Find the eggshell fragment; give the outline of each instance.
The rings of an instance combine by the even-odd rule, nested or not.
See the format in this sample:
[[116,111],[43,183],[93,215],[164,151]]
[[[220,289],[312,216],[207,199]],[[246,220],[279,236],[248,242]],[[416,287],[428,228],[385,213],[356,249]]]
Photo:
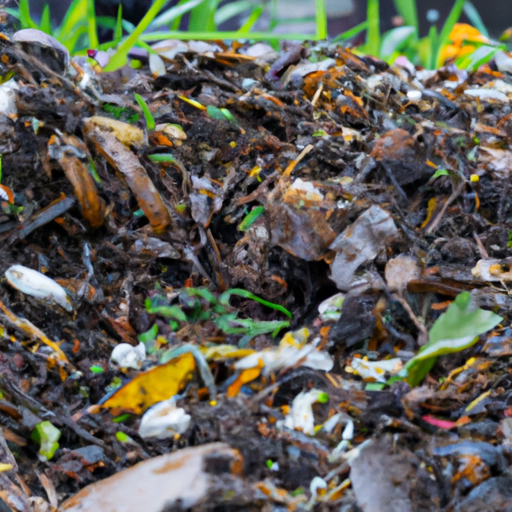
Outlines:
[[9,284],[23,293],[39,299],[44,299],[52,301],[61,306],[69,312],[73,312],[73,307],[65,290],[56,282],[38,271],[19,265],[13,265],[4,273]]

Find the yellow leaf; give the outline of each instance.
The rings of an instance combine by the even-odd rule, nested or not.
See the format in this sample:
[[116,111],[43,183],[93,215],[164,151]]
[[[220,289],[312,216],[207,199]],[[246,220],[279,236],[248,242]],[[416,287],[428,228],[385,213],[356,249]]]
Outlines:
[[253,368],[242,370],[235,381],[228,387],[227,396],[229,397],[233,397],[237,396],[241,389],[243,385],[256,379],[260,374],[263,367],[259,366]]
[[163,365],[157,366],[145,372],[141,373],[131,381],[116,392],[103,405],[104,408],[115,408],[130,411],[136,414],[142,414],[146,409],[159,402],[169,399],[180,391],[184,385],[191,377],[195,369],[195,363],[194,356],[190,353],[185,353]]

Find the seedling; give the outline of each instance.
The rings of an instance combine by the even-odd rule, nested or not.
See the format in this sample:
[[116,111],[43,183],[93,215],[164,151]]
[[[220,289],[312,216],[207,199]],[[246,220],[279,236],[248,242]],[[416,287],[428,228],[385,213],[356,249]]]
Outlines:
[[154,130],[156,125],[154,118],[148,106],[143,97],[136,93],[135,92],[134,96],[144,115],[146,123],[147,130],[150,131]]
[[[244,347],[255,337],[261,334],[269,334],[273,337],[277,336],[280,330],[290,325],[290,321],[262,321],[238,317],[239,312],[229,305],[230,297],[234,295],[253,300],[278,311],[291,318],[291,313],[282,306],[264,300],[242,289],[231,289],[219,295],[214,294],[205,288],[184,288],[179,291],[178,299],[180,304],[170,304],[165,296],[157,295],[147,299],[145,304],[148,313],[162,316],[168,319],[172,329],[177,330],[189,324],[213,321],[221,331],[229,335],[242,335],[238,345]],[[151,330],[143,334],[139,339],[146,342],[151,341],[156,338],[157,331],[154,325]]]

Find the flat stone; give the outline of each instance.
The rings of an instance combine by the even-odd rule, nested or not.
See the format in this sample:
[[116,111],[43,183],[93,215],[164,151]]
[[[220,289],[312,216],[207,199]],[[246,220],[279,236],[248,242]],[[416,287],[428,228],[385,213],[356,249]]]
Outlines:
[[197,505],[208,496],[216,481],[216,476],[220,473],[237,473],[241,468],[241,457],[237,451],[222,443],[214,443],[185,449],[141,462],[132,467],[86,487],[62,504],[60,512],[99,512],[161,512],[178,503],[182,509],[186,510]]

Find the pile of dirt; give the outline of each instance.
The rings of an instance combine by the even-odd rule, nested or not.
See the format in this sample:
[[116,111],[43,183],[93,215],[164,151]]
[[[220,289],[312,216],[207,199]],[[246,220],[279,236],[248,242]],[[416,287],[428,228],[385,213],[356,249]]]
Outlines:
[[2,248],[0,301],[0,509],[19,511],[61,509],[141,510],[136,496],[146,488],[151,510],[327,510],[392,512],[399,510],[510,510],[512,419],[510,369],[512,300],[509,294],[512,202],[509,197],[512,132],[512,85],[505,60],[469,74],[449,66],[433,72],[416,69],[404,59],[392,66],[332,44],[292,45],[277,53],[268,45],[165,42],[154,56],[141,56],[141,67],[106,73],[84,58],[72,59],[53,42],[21,36],[0,40],[0,152],[2,156],[0,238]]

